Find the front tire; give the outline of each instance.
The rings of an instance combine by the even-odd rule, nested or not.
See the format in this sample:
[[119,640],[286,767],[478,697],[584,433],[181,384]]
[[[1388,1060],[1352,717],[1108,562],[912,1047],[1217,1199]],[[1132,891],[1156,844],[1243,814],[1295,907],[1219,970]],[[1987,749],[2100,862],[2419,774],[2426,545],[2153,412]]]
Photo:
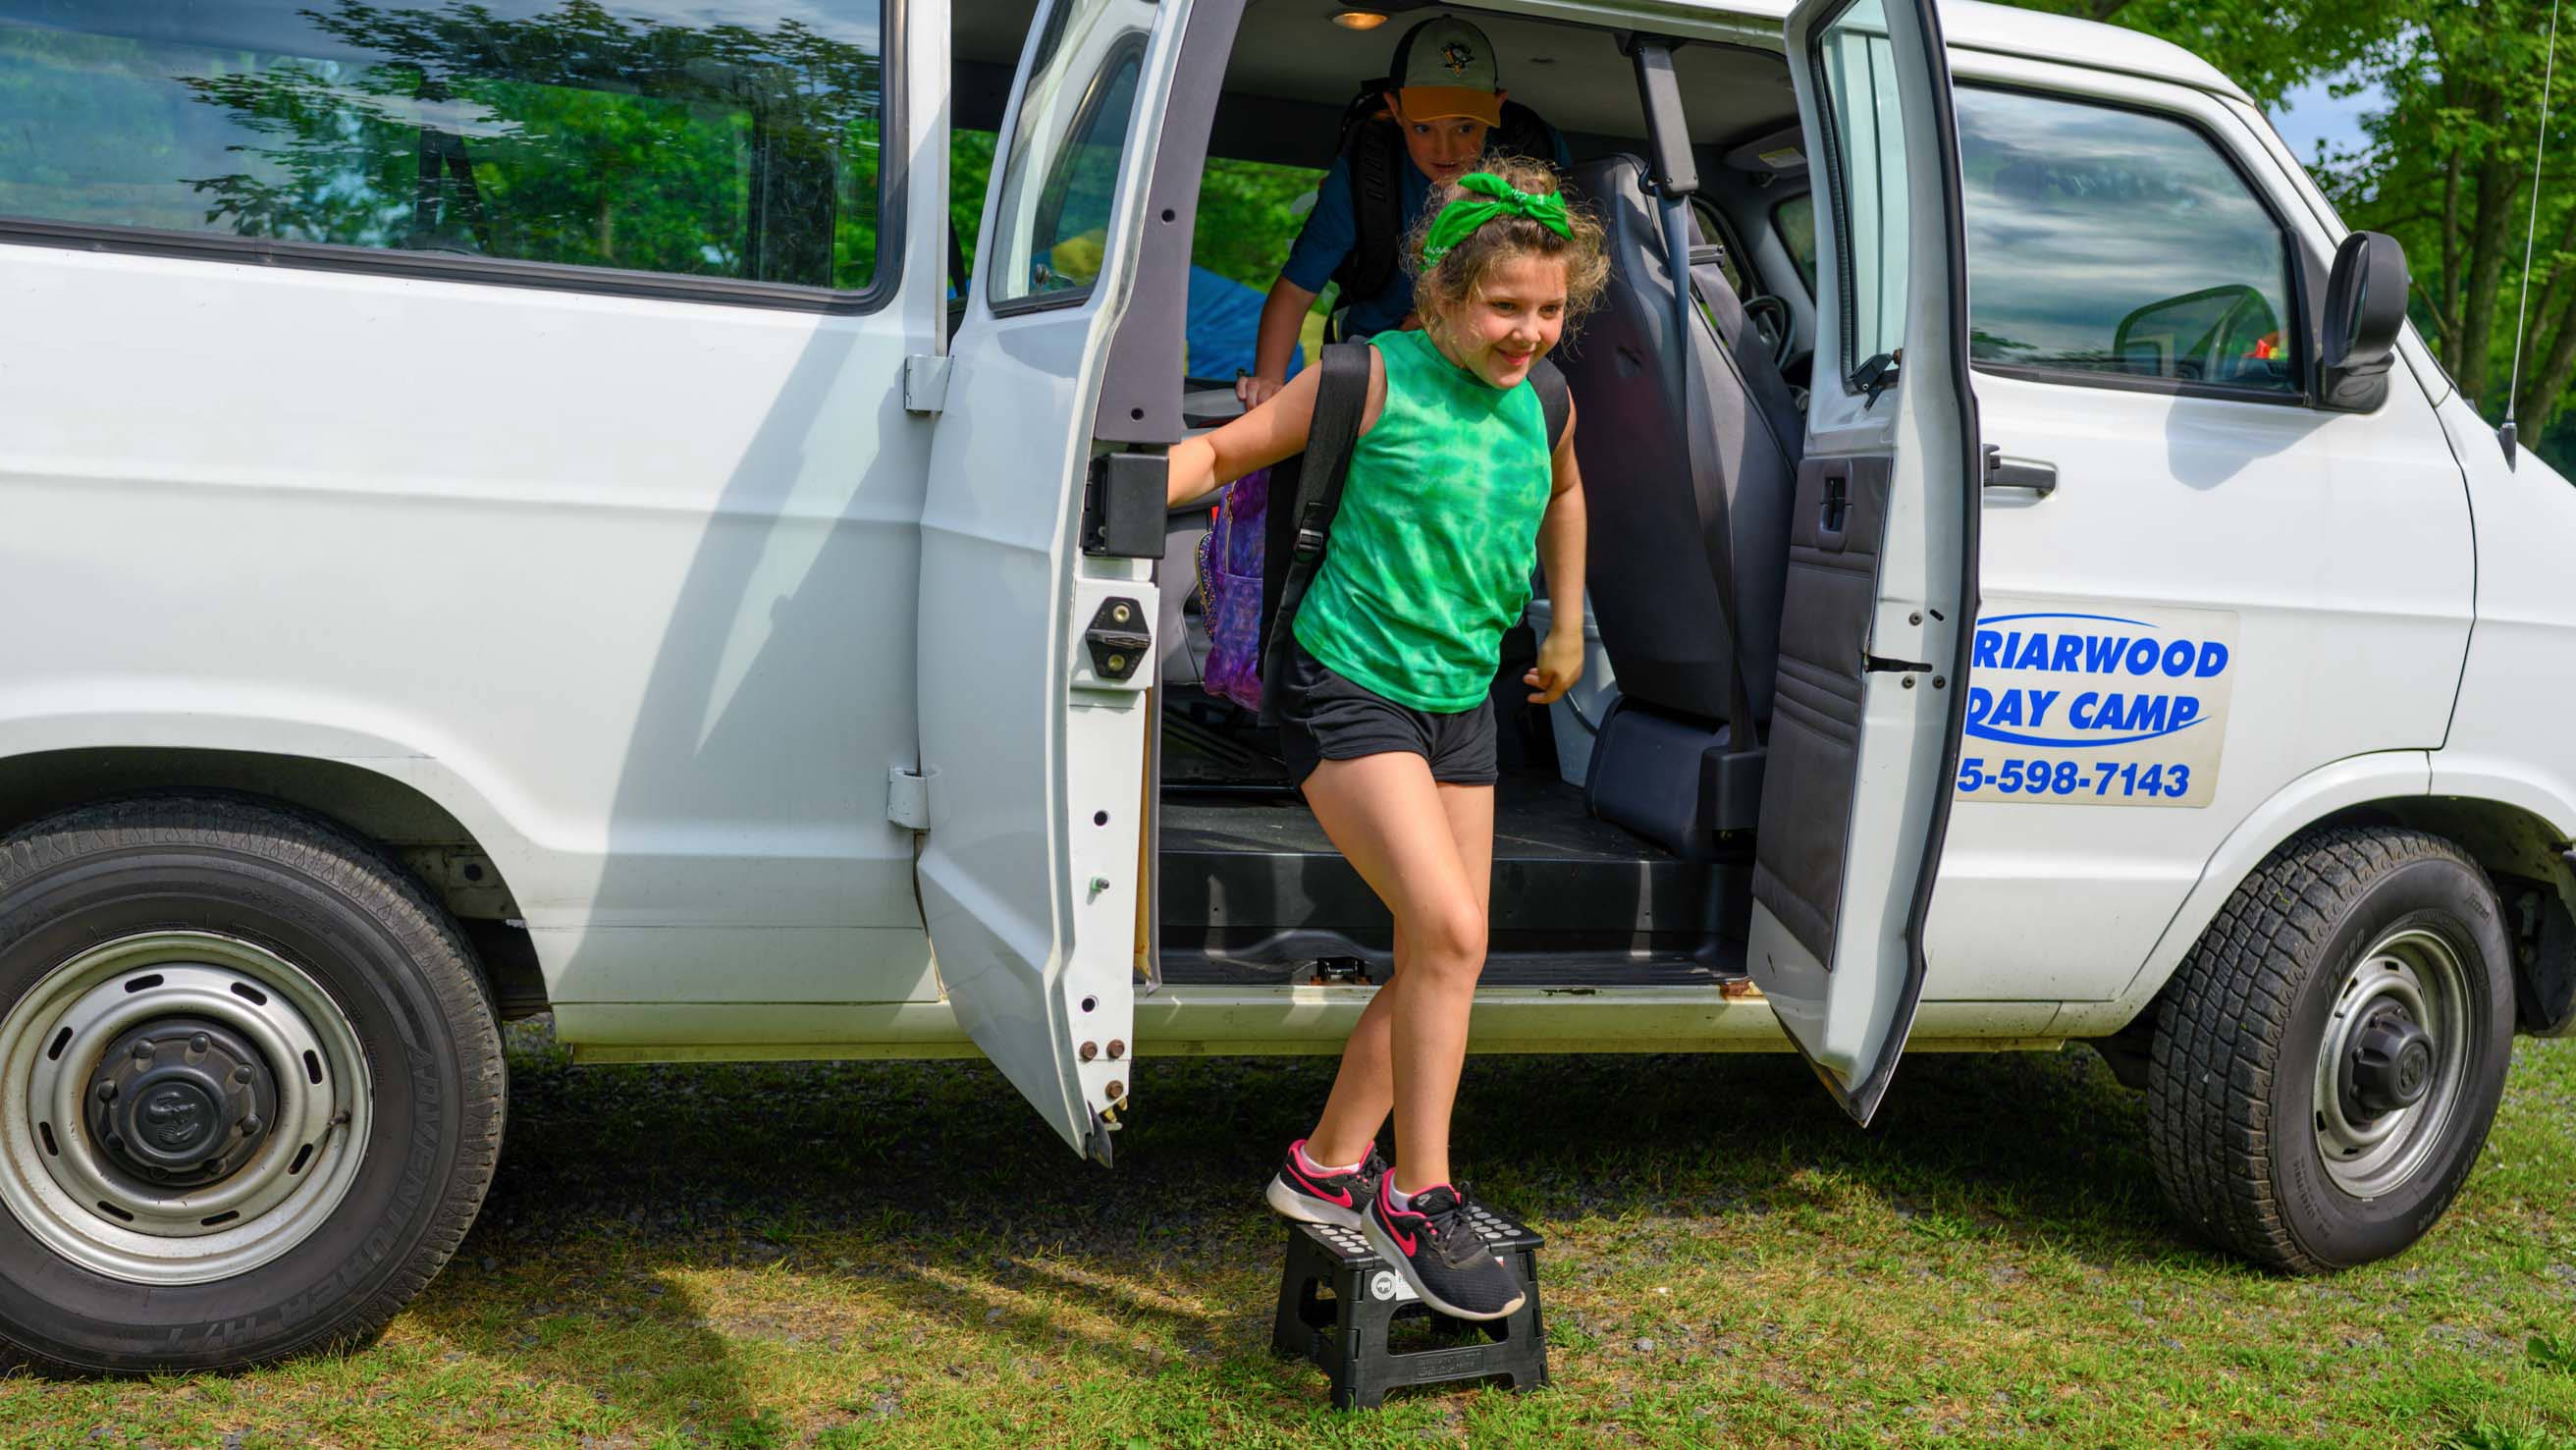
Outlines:
[[490,1000],[455,924],[412,880],[368,844],[310,817],[227,799],[157,798],[68,811],[0,840],[0,1346],[58,1370],[147,1373],[234,1368],[371,1337],[437,1273],[469,1228],[494,1171],[505,1112],[504,1064]]
[[2175,1211],[2211,1241],[2281,1270],[2309,1273],[2352,1267],[2403,1252],[2439,1220],[2472,1169],[2496,1113],[2510,1056],[2512,1017],[2508,940],[2494,888],[2476,864],[2447,840],[2408,829],[2329,828],[2307,832],[2275,850],[2235,892],[2159,1001],[2149,1074],[2150,1154]]

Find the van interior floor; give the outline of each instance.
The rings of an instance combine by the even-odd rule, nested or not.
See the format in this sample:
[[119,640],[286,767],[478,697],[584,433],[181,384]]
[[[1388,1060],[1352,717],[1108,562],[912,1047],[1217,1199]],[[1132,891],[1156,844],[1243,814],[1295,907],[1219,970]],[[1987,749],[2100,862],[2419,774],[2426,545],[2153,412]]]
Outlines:
[[[1160,824],[1161,965],[1167,983],[1272,985],[1311,980],[1385,980],[1392,963],[1390,916],[1257,744],[1218,741],[1188,728],[1167,730]],[[1581,790],[1543,769],[1507,770],[1498,785],[1487,986],[1577,987],[1708,984],[1743,978],[1749,863],[1687,861],[1587,814]],[[1228,765],[1270,761],[1271,773],[1260,784],[1210,785],[1216,749],[1240,753]]]

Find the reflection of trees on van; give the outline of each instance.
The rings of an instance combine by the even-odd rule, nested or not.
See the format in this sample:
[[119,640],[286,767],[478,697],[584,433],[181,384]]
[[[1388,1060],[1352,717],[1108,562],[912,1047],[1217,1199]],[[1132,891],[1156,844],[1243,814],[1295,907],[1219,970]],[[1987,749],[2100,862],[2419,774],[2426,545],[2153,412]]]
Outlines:
[[1988,364],[2161,378],[2290,395],[2301,387],[2279,319],[2287,315],[2289,253],[2279,224],[2205,136],[2182,122],[2145,111],[1962,85],[1955,94],[1962,167],[1975,360]]
[[[338,0],[327,10],[302,10],[313,55],[248,54],[222,39],[79,37],[110,55],[118,87],[175,86],[223,118],[219,126],[136,95],[134,112],[171,116],[174,145],[131,131],[111,169],[200,198],[199,228],[247,236],[386,248],[458,251],[523,260],[864,288],[875,271],[881,75],[874,50],[799,22],[680,24],[619,16],[597,0],[573,0],[520,19],[462,0],[431,9]],[[0,52],[21,50],[15,31],[0,33]]]

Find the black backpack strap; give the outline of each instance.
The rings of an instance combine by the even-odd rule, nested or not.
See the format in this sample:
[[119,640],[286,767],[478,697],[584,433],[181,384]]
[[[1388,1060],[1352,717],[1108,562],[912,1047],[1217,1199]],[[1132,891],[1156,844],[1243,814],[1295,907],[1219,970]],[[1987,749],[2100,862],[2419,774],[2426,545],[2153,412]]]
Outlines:
[[1558,134],[1553,126],[1531,108],[1516,101],[1505,101],[1500,108],[1500,126],[1491,133],[1487,149],[1499,155],[1524,157],[1553,167],[1557,165]]
[[1352,127],[1343,154],[1352,192],[1355,243],[1332,279],[1341,284],[1342,303],[1347,306],[1378,295],[1395,276],[1403,229],[1400,165],[1406,164],[1401,138],[1392,122],[1370,119]]
[[1279,581],[1275,604],[1265,616],[1261,671],[1264,700],[1261,723],[1276,724],[1276,685],[1284,679],[1295,612],[1321,561],[1363,419],[1373,370],[1373,349],[1364,342],[1326,345],[1318,364],[1322,370],[1306,446],[1297,469],[1293,500],[1274,497],[1271,518],[1291,521],[1285,530],[1273,525],[1266,540],[1264,575]]
[[1563,441],[1571,412],[1570,388],[1562,373],[1550,359],[1542,356],[1533,362],[1528,379],[1541,402],[1551,458]]

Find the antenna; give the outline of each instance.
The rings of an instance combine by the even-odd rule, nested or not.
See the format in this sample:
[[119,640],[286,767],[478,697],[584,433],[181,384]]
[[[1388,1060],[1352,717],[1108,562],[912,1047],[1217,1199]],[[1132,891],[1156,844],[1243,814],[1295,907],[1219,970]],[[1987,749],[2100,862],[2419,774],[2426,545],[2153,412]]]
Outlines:
[[2498,439],[2509,467],[2515,463],[2519,430],[2515,412],[2524,342],[2531,260],[2541,179],[2541,168],[2545,153],[2551,85],[2554,79],[2554,44],[2559,0],[2553,0],[2545,58],[2544,89],[2534,167],[2531,204],[2527,217],[2526,248],[2520,284],[2512,368],[2505,419],[2498,431]]

